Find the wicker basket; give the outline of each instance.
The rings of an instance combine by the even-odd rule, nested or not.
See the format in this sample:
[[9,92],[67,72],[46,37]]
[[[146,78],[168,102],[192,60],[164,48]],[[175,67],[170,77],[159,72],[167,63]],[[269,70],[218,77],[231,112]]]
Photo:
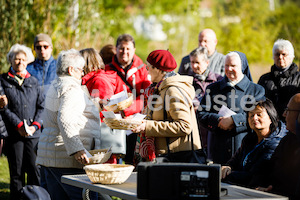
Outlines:
[[124,119],[109,118],[105,118],[103,119],[107,126],[108,126],[113,129],[127,130],[131,130],[135,128],[141,124],[142,124],[142,121],[140,120]]
[[104,104],[104,109],[108,111],[112,111],[117,112],[124,110],[130,106],[131,106],[131,105],[133,102],[133,95],[132,93],[128,93],[128,97],[127,99],[120,102],[119,103],[108,106],[105,106]]
[[96,164],[94,165],[88,165],[84,167],[84,169],[91,182],[95,183],[108,184],[120,184],[125,182],[131,174],[134,168],[134,166],[125,164]]
[[97,150],[90,150],[89,153],[94,157],[89,158],[89,164],[100,164],[104,163],[108,161],[112,153],[111,151],[107,152],[109,150],[107,149],[101,149]]

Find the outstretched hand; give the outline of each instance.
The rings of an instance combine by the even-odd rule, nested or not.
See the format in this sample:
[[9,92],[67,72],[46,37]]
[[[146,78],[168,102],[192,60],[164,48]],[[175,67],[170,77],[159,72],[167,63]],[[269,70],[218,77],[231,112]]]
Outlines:
[[137,133],[144,132],[146,128],[146,122],[147,121],[143,120],[141,125],[140,125],[134,129],[132,129],[133,134],[134,133]]

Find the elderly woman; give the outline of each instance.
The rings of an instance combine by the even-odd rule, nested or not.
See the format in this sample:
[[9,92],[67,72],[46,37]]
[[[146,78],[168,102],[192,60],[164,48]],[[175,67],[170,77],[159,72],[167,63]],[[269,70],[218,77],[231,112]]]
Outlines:
[[266,180],[264,176],[269,169],[268,164],[269,161],[280,141],[287,133],[286,127],[284,123],[280,122],[275,108],[270,100],[266,99],[267,100],[257,102],[253,109],[247,113],[248,120],[248,124],[251,129],[244,138],[241,146],[230,160],[226,164],[226,166],[222,166],[222,177],[224,181],[249,187],[264,186]]
[[265,74],[260,77],[258,84],[262,85],[265,89],[267,99],[268,98],[273,102],[276,109],[281,120],[286,121],[282,115],[287,104],[291,97],[296,94],[300,92],[300,72],[298,72],[298,67],[293,61],[294,57],[294,50],[293,46],[290,41],[282,39],[278,39],[274,44],[273,49],[273,54],[274,64],[271,68],[271,72]]
[[[221,79],[221,80],[211,84],[206,89],[205,94],[201,100],[200,104],[201,106],[197,114],[198,120],[201,124],[201,125],[209,130],[208,139],[208,158],[212,160],[214,163],[225,164],[233,155],[236,150],[240,147],[242,139],[247,133],[247,120],[246,113],[249,104],[251,106],[254,102],[265,99],[265,92],[263,87],[250,81],[248,77],[243,73],[242,69],[244,69],[249,65],[246,56],[241,52],[229,52],[225,58],[225,78]],[[235,112],[230,114],[219,112],[222,107],[224,108],[224,106]]]
[[[194,108],[192,102],[195,96],[195,91],[192,85],[193,77],[183,76],[178,75],[173,71],[177,66],[175,59],[169,51],[163,50],[157,50],[150,53],[147,59],[147,67],[153,83],[148,90],[146,98],[148,98],[148,102],[146,110],[147,118],[142,124],[132,131],[139,133],[136,149],[136,157],[141,157],[136,162],[144,160],[149,161],[153,161],[155,157],[160,156],[168,157],[171,161],[182,162],[189,162],[188,157],[182,156],[176,156],[179,152],[183,153],[192,149],[192,145],[195,150],[201,149],[201,145]],[[151,143],[155,145],[155,147],[143,142],[154,138]],[[145,144],[148,150],[145,155]],[[146,138],[146,140],[139,140],[142,138]]]
[[8,134],[5,140],[5,150],[8,160],[10,172],[10,199],[20,199],[20,190],[25,184],[25,171],[27,174],[27,184],[32,185],[39,185],[39,171],[35,164],[36,158],[36,150],[40,134],[40,129],[42,124],[41,115],[44,108],[44,98],[38,86],[38,81],[28,73],[26,69],[28,62],[33,56],[31,50],[24,45],[14,44],[7,55],[7,59],[11,66],[8,72],[1,75],[1,85],[8,100],[8,105],[1,112]]
[[44,126],[43,132],[40,138],[37,155],[38,154],[36,163],[41,166],[44,176],[41,177],[42,183],[46,183],[45,187],[49,193],[52,199],[81,199],[82,190],[78,188],[61,183],[61,176],[67,174],[75,174],[84,173],[82,167],[89,162],[88,158],[85,151],[93,149],[99,149],[100,125],[99,111],[91,100],[89,94],[82,90],[81,81],[85,61],[78,51],[73,49],[66,51],[62,51],[59,56],[57,62],[57,73],[58,77],[52,82],[45,99],[45,110],[43,114]]
[[[194,73],[193,76],[194,77],[193,81],[193,85],[195,89],[196,93],[196,97],[194,100],[194,106],[197,111],[201,98],[204,96],[206,88],[208,85],[224,78],[220,75],[210,71],[208,67],[209,63],[208,52],[206,48],[204,47],[199,47],[195,49],[189,54],[189,57],[191,62],[191,66]],[[207,149],[207,139],[208,131],[198,123],[198,127],[201,138],[202,145],[203,149]]]

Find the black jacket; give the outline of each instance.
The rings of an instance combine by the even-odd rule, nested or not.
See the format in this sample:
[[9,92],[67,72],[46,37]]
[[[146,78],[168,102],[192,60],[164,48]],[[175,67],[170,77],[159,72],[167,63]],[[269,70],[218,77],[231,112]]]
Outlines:
[[270,177],[268,179],[273,187],[271,192],[277,193],[286,196],[288,196],[290,200],[299,200],[300,198],[300,147],[299,136],[290,132],[281,140],[281,141],[274,153],[271,159]]
[[268,168],[269,161],[280,141],[285,136],[287,132],[286,127],[284,123],[280,122],[276,130],[267,137],[262,140],[259,144],[257,144],[258,138],[256,133],[251,130],[243,139],[241,147],[236,151],[234,156],[225,164],[230,166],[233,172],[227,176],[226,181],[229,181],[231,183],[245,186],[250,187],[267,186],[267,183],[265,181],[265,173],[269,171],[269,166]]
[[[5,125],[4,120],[3,122],[2,117],[0,114],[0,138],[4,138],[8,136]],[[0,84],[0,95],[3,95],[4,93],[3,89]],[[2,109],[1,110],[3,111],[8,107],[6,106]]]
[[20,86],[12,74],[10,72],[3,74],[2,73],[1,78],[2,78],[1,85],[8,99],[8,103],[7,108],[0,112],[5,123],[9,137],[18,137],[20,136],[17,130],[18,128],[22,127],[24,118],[27,120],[28,125],[36,125],[38,129],[32,137],[39,137],[42,123],[41,115],[43,111],[44,107],[44,99],[43,95],[40,90],[37,79],[29,74],[25,77],[23,84]]
[[281,120],[285,121],[284,117],[282,115],[286,107],[288,102],[292,96],[299,92],[300,92],[300,72],[298,72],[298,66],[294,63],[292,63],[288,70],[284,71],[278,69],[274,64],[271,68],[271,72],[265,74],[261,76],[258,82],[258,84],[262,85],[265,89],[266,97],[270,99],[273,102],[276,109],[279,115]]

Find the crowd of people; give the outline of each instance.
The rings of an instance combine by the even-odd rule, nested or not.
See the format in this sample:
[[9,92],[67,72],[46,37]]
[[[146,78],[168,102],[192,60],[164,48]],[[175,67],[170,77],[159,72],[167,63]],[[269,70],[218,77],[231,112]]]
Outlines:
[[[155,50],[150,52],[145,63],[135,53],[135,40],[130,34],[123,34],[118,37],[115,45],[107,44],[98,52],[93,48],[78,50],[72,49],[60,52],[57,61],[52,57],[53,45],[50,35],[42,33],[35,36],[34,41],[35,59],[30,48],[19,44],[13,45],[7,55],[7,60],[10,65],[8,72],[0,75],[0,124],[1,148],[8,159],[10,174],[10,199],[20,199],[23,185],[38,185],[46,189],[52,199],[82,199],[82,190],[59,181],[63,175],[84,173],[83,166],[89,163],[87,150],[112,148],[112,156],[108,163],[124,163],[136,165],[140,162],[155,162],[163,157],[171,162],[190,162],[189,157],[191,151],[201,151],[207,162],[212,162],[222,165],[221,171],[222,181],[229,183],[286,196],[293,200],[300,199],[300,74],[298,67],[294,62],[294,47],[288,40],[278,39],[273,46],[273,64],[270,72],[261,76],[257,84],[253,82],[247,58],[243,52],[232,51],[225,55],[217,52],[217,37],[213,29],[204,29],[199,34],[197,47],[183,58],[177,73],[177,64],[170,50]],[[111,129],[103,122],[106,100],[125,89],[134,96],[132,105],[119,112],[124,119],[131,119],[135,113],[145,114],[145,118],[139,126],[128,131]],[[90,199],[111,199],[108,195],[90,192]]]

